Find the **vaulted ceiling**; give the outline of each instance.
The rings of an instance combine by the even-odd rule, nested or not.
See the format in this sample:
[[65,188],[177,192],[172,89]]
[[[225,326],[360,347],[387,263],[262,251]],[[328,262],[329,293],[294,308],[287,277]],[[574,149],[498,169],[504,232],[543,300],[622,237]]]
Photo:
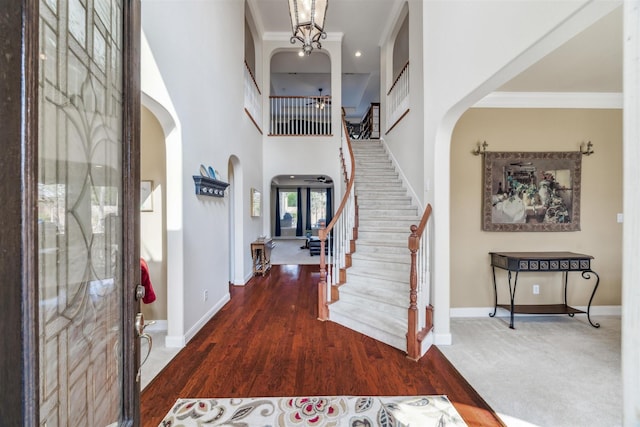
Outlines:
[[[622,92],[622,12],[620,7],[587,29],[504,85],[498,90],[516,92]],[[380,102],[380,40],[393,14],[396,0],[330,0],[327,14],[325,30],[329,33],[343,33],[342,64],[343,68],[342,85],[343,106],[350,109],[353,115],[363,115],[370,102]],[[331,94],[328,57],[315,49],[309,57],[298,57],[295,52],[278,54],[272,61],[271,95],[318,95],[318,88],[323,88],[323,94]],[[263,32],[286,33],[291,31],[287,0],[248,0],[254,13],[258,30]],[[363,53],[359,58],[354,55],[356,51]]]

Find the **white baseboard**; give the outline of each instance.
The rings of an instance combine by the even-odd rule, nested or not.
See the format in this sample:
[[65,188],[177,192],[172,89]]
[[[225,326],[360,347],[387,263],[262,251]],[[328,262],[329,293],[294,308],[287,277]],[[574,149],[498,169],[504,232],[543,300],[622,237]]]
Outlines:
[[165,347],[170,348],[181,348],[185,347],[186,343],[185,337],[183,336],[171,336],[167,335],[165,338]]
[[230,301],[230,293],[227,292],[202,318],[193,326],[187,332],[185,336],[185,342],[188,343],[203,326],[223,307],[226,303]]
[[183,348],[208,321],[230,300],[230,294],[228,293],[214,305],[185,335],[181,336],[180,335],[172,336],[167,335],[165,339],[165,347],[170,348]]
[[423,355],[427,352],[430,347],[434,344],[434,338],[435,334],[434,333],[432,329],[422,341],[421,344],[420,354]]
[[437,345],[451,345],[452,343],[452,337],[451,333],[446,333],[448,334],[434,334],[434,344]]
[[253,276],[254,275],[253,271],[249,271],[245,277],[243,285],[247,284]]
[[[450,318],[475,318],[488,317],[489,313],[493,313],[494,309],[493,307],[467,307],[463,308],[450,308]],[[590,312],[590,316],[621,316],[621,306],[592,306]],[[496,312],[496,317],[509,317],[509,311],[499,308]],[[587,306],[575,306],[573,307],[583,311],[587,310]],[[518,316],[538,316],[534,314],[518,314]]]

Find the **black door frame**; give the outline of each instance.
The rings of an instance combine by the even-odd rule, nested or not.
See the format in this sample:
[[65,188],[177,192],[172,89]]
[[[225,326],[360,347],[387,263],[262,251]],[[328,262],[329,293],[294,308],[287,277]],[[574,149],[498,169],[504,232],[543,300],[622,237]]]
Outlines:
[[[37,216],[38,143],[39,0],[1,0],[0,5],[0,122],[0,139],[3,152],[0,161],[0,383],[0,419],[5,426],[39,426],[38,266]],[[139,235],[140,91],[140,0],[124,0],[123,37],[123,156],[122,160],[123,186],[123,260],[125,292],[123,298],[124,323],[123,327],[124,359],[123,426],[140,425],[140,386],[136,379],[139,343],[135,336],[133,321],[140,304],[135,300],[135,284],[140,283],[139,255],[140,241]]]

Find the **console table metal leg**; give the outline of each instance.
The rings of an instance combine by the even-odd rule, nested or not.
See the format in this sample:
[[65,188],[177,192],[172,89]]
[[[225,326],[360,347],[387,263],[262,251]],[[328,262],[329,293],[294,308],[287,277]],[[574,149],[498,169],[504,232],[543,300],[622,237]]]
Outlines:
[[599,275],[595,271],[591,270],[586,270],[581,273],[583,278],[587,280],[591,278],[590,274],[594,274],[597,280],[593,290],[588,304],[587,311],[587,317],[589,322],[593,327],[597,328],[601,327],[599,323],[594,323],[590,318],[590,308],[597,289],[599,284]]
[[[568,272],[566,271],[563,272],[564,288],[564,304],[566,308],[568,304],[567,301],[567,290],[568,276]],[[574,317],[575,314],[573,313],[568,313],[569,318],[570,317]]]
[[497,290],[496,283],[495,268],[493,265],[492,268],[493,279],[494,293],[494,312],[489,314],[490,317],[494,317],[496,315],[497,307]]
[[514,330],[514,311],[515,309],[514,304],[514,300],[517,282],[518,275],[518,271],[517,270],[515,276],[514,280],[513,285],[512,287],[511,276],[511,272],[509,269],[508,274],[509,287],[510,297],[510,323],[509,327]]

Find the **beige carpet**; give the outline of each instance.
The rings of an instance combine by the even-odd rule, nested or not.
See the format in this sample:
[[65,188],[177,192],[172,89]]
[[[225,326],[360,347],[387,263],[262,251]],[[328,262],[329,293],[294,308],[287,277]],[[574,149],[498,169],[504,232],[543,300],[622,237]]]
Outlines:
[[160,424],[164,427],[175,426],[187,427],[214,426],[274,427],[340,427],[392,427],[409,426],[424,427],[467,426],[446,396],[336,396],[324,397],[305,397],[208,399],[179,399]]
[[271,265],[292,265],[315,264],[319,264],[320,260],[320,256],[318,255],[310,256],[310,250],[301,248],[306,244],[306,238],[292,239],[273,239],[276,245],[271,254]]
[[585,315],[567,316],[516,316],[515,330],[509,329],[508,318],[455,318],[451,320],[452,345],[438,347],[509,427],[607,427],[622,426],[622,389],[620,348],[621,344],[621,317],[591,315],[593,320],[602,324],[598,330],[589,325]]

